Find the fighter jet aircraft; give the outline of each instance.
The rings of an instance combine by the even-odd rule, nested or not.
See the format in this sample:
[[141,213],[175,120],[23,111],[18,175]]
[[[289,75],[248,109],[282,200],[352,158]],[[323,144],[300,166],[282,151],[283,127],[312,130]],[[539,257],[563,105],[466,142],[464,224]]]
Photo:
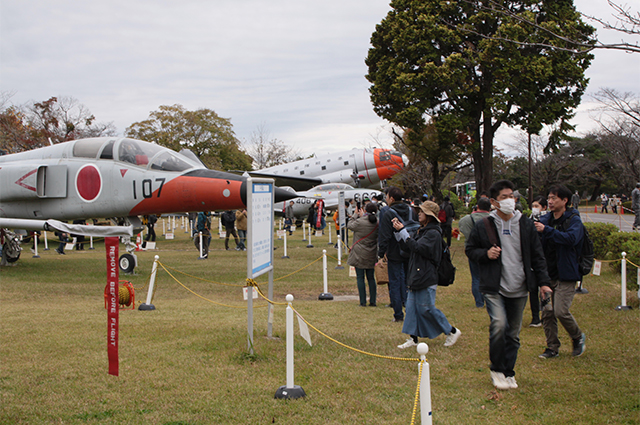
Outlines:
[[408,165],[408,158],[399,152],[386,149],[375,148],[373,149],[354,149],[326,155],[317,156],[285,164],[250,172],[252,176],[274,178],[277,186],[288,186],[300,191],[305,190],[324,183],[345,183],[357,187],[367,188],[380,187],[381,182],[391,177]]
[[[0,156],[0,227],[31,230],[52,229],[78,234],[100,236],[132,236],[142,228],[139,215],[196,211],[208,211],[246,208],[246,177],[208,169],[191,153],[179,153],[153,143],[126,138],[90,138],[66,142],[25,152]],[[60,220],[88,219],[93,218],[115,218],[125,226],[85,226],[64,224]],[[275,192],[276,201],[291,199],[296,195],[276,187]]]
[[381,192],[373,189],[357,189],[347,184],[341,183],[330,183],[317,186],[306,192],[296,192],[298,197],[290,200],[274,204],[274,210],[279,214],[283,214],[285,205],[292,201],[294,202],[293,209],[293,213],[297,219],[302,219],[306,218],[309,212],[309,207],[318,199],[324,199],[324,204],[326,210],[335,210],[338,206],[338,197],[340,192],[345,192],[345,201],[349,201],[354,200],[358,203],[362,203],[367,197],[370,201],[374,196],[381,194]]

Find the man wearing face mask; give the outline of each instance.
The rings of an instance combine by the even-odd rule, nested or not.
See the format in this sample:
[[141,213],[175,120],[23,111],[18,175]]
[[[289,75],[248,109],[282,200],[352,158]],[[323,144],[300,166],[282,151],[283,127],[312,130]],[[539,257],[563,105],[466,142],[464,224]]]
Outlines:
[[519,335],[529,292],[539,287],[544,297],[551,292],[544,253],[533,221],[515,209],[514,184],[506,179],[494,183],[490,189],[490,201],[495,210],[489,215],[476,223],[469,237],[465,249],[468,258],[478,263],[480,270],[480,290],[483,295],[490,320],[490,343],[489,348],[491,377],[494,387],[503,390],[517,388],[514,369],[520,344]]

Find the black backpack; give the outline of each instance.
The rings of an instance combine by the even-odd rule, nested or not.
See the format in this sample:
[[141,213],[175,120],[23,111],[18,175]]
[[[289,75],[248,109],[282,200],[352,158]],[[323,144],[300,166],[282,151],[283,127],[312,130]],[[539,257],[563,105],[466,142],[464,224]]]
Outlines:
[[[581,276],[587,275],[590,273],[594,263],[594,246],[587,229],[582,222],[583,230],[583,237],[579,253],[578,254],[578,270]],[[566,233],[568,225],[572,217],[580,214],[576,212],[563,222],[563,228]]]
[[452,261],[449,246],[443,241],[444,246],[442,255],[440,263],[437,270],[438,272],[438,286],[448,286],[454,283],[455,278],[456,268],[452,263]]

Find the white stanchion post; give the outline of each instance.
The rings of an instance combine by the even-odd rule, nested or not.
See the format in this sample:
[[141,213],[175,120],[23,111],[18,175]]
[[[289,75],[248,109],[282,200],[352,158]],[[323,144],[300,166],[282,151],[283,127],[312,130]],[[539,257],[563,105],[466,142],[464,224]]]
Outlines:
[[94,248],[93,240],[93,236],[90,236],[90,248],[88,249],[92,250],[96,248]]
[[204,259],[203,252],[203,235],[201,231],[199,233],[199,258],[197,259]]
[[302,223],[303,233],[303,237],[302,241],[306,241],[307,240],[306,237],[306,225],[304,221]]
[[419,343],[417,347],[417,351],[420,356],[419,371],[420,373],[420,368],[422,368],[420,375],[420,392],[419,396],[421,415],[421,421],[422,425],[432,425],[432,419],[431,393],[430,388],[430,368],[429,364],[426,360],[426,355],[428,352],[428,345],[425,343]]
[[47,232],[45,231],[43,232],[44,238],[44,249],[45,251],[49,250],[48,243]]
[[638,293],[638,297],[640,300],[640,267],[638,267],[637,270],[637,283],[639,286]]
[[329,229],[328,234],[329,232],[329,238],[328,245],[332,245],[333,244],[332,241],[332,236],[333,228],[331,228],[330,227],[332,226],[326,225],[328,226],[326,227],[331,229]]
[[291,304],[294,298],[290,293],[285,297],[288,304],[286,311],[286,385],[281,387],[276,391],[275,396],[276,399],[295,399],[307,396],[304,391],[300,386],[294,385],[294,312]]
[[284,252],[282,257],[280,258],[290,258],[287,254],[287,231],[285,231],[284,234]]
[[314,247],[311,242],[311,233],[312,235],[311,225],[312,224],[308,223],[309,228],[308,229],[308,236],[309,238],[307,248],[312,248]]
[[627,253],[622,251],[621,272],[621,304],[615,308],[617,311],[628,310],[632,308],[627,305],[626,298],[627,285],[626,284],[627,271],[626,262],[627,264],[626,257]]
[[155,306],[151,303],[154,290],[156,274],[157,272],[157,268],[159,257],[158,255],[155,255],[151,273],[148,292],[147,296],[146,303],[141,304],[138,309],[138,310],[142,311],[146,311],[155,310]]
[[337,270],[345,269],[344,268],[341,263],[342,250],[343,242],[343,232],[347,230],[341,228],[340,233],[340,237],[339,235],[337,240],[338,248],[338,255],[337,260],[338,258],[338,265],[334,268]]
[[334,298],[332,294],[328,292],[328,286],[327,265],[327,261],[326,250],[327,249],[323,250],[323,287],[324,291],[319,296],[319,300],[333,300]]
[[163,236],[167,235],[166,234],[166,223],[164,218],[162,219],[163,229]]
[[34,254],[32,258],[41,258],[38,254],[38,246],[39,238],[37,233],[35,231],[33,235],[34,250]]

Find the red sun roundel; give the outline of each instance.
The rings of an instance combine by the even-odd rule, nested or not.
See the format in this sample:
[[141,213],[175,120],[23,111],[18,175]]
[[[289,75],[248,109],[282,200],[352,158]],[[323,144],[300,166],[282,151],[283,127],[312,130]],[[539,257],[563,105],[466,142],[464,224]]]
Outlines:
[[102,179],[98,168],[92,164],[87,164],[80,168],[76,176],[76,188],[79,196],[84,200],[88,202],[94,201],[100,194],[102,187]]

